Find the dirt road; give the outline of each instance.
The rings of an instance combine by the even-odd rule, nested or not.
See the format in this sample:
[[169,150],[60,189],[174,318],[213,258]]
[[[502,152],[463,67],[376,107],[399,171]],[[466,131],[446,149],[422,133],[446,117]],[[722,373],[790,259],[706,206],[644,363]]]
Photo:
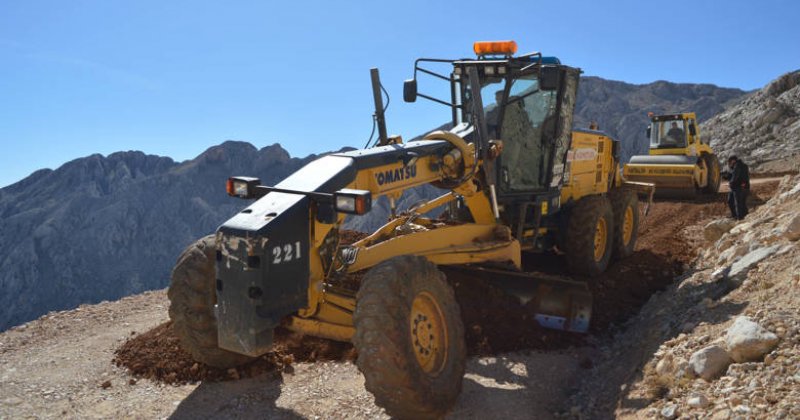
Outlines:
[[[212,373],[186,360],[165,326],[168,302],[162,290],[63,312],[55,313],[0,334],[0,418],[40,417],[91,418],[223,418],[377,418],[386,417],[363,386],[363,377],[349,360],[353,356],[346,345],[327,347],[317,343],[310,346],[295,337],[286,337],[281,351],[262,360],[262,367]],[[695,239],[705,221],[725,214],[724,194],[699,202],[657,202],[642,229],[639,248],[634,256],[614,266],[593,286],[596,302],[591,336],[544,332],[527,321],[524,309],[504,308],[504,313],[486,306],[486,302],[460,302],[475,309],[466,321],[472,357],[468,364],[463,391],[450,418],[512,417],[546,419],[571,410],[564,403],[582,380],[584,369],[590,368],[593,355],[604,350],[597,347],[600,339],[617,330],[654,292],[666,286],[696,254]],[[128,367],[136,364],[137,357],[157,357],[158,363],[150,360],[140,366],[162,366],[143,376],[113,364],[115,352],[127,342],[139,343],[140,352],[128,354]],[[206,381],[181,383],[179,374],[204,371]],[[542,271],[561,269],[557,258],[548,263],[539,261]],[[754,206],[769,188],[760,186],[754,188]],[[460,293],[459,298],[469,299],[470,293]],[[536,256],[525,264],[537,264]],[[303,360],[340,359],[315,362]]]
[[[363,378],[353,363],[336,361],[295,363],[281,372],[269,372],[253,377],[217,382],[213,381],[172,385],[163,382],[137,378],[112,363],[115,350],[130,338],[154,328],[167,321],[166,309],[169,302],[164,291],[158,291],[51,315],[3,333],[0,340],[0,418],[19,418],[23,416],[81,418],[211,418],[232,417],[255,418],[369,418],[385,417],[363,385]],[[548,353],[515,353],[492,357],[473,358],[468,366],[462,395],[452,415],[456,418],[484,418],[491,415],[511,416],[520,413],[535,413],[537,418],[550,418],[558,408],[562,397],[572,385],[581,355],[580,350],[565,350]],[[164,354],[163,358],[172,358],[179,349],[173,349],[174,354]]]

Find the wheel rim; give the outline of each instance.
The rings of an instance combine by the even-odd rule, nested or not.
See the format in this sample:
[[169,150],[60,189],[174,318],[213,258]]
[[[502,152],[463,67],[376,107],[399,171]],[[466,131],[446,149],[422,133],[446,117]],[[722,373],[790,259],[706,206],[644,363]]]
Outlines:
[[634,215],[632,206],[627,206],[625,211],[623,223],[623,242],[626,247],[630,242],[632,237],[634,221]]
[[602,260],[605,254],[607,237],[607,226],[606,221],[604,217],[600,217],[597,222],[595,235],[594,242],[594,256],[596,263]]
[[437,375],[445,366],[447,350],[447,332],[443,314],[441,309],[433,296],[427,292],[421,292],[413,299],[410,320],[410,326],[411,342],[417,362],[424,372],[431,375]]

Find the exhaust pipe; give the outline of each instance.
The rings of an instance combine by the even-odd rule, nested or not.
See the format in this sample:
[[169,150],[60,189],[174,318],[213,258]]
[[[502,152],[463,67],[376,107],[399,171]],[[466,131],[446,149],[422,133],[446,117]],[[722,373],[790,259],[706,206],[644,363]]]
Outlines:
[[384,145],[388,144],[388,137],[384,112],[384,107],[382,97],[382,89],[380,81],[379,70],[375,68],[370,69],[372,89],[375,108],[375,113],[374,115],[378,129],[379,137],[379,145]]

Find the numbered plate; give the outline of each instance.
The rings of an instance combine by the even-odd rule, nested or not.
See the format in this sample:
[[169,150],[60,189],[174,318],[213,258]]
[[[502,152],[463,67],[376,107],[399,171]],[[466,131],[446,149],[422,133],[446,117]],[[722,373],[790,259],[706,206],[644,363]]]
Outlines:
[[272,247],[271,251],[272,257],[272,264],[274,265],[288,263],[299,260],[301,257],[301,241],[295,241],[297,242],[280,245]]

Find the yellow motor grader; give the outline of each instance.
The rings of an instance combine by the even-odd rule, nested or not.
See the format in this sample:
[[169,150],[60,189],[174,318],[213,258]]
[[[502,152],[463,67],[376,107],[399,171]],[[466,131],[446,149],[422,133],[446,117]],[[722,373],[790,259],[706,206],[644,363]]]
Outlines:
[[[190,246],[177,261],[169,291],[170,315],[183,347],[197,360],[213,366],[232,367],[269,351],[278,325],[308,335],[353,342],[358,353],[357,364],[377,402],[392,416],[407,418],[440,417],[451,407],[460,392],[467,354],[459,305],[440,267],[451,266],[479,273],[498,285],[509,280],[528,289],[538,314],[535,320],[545,327],[580,332],[588,330],[592,299],[585,282],[604,271],[613,257],[624,257],[634,252],[639,216],[637,191],[642,185],[624,183],[620,176],[617,143],[600,131],[572,131],[573,112],[580,71],[537,53],[516,56],[515,42],[476,42],[476,57],[456,60],[417,59],[413,79],[404,83],[404,100],[412,103],[420,97],[444,104],[452,111],[452,130],[432,132],[420,140],[404,143],[399,136],[387,136],[378,70],[373,68],[372,81],[380,136],[375,147],[321,156],[275,186],[262,186],[257,178],[231,177],[226,188],[231,196],[257,200],[220,226],[216,233]],[[388,196],[393,216],[384,226],[355,243],[343,244],[341,232],[345,216],[364,217],[377,197]],[[521,253],[554,249],[566,255],[570,269],[583,281],[534,275],[521,271]],[[441,196],[407,209],[395,209],[394,204],[404,191],[429,183],[445,191]],[[448,83],[450,98],[443,99],[417,92],[417,76],[423,74]],[[341,278],[356,273],[364,274],[357,286],[343,288]],[[444,63],[450,70],[443,75],[424,66]],[[444,209],[438,217],[425,216],[434,209]]]
[[708,194],[716,194],[719,188],[721,175],[719,162],[709,144],[701,139],[694,112],[660,115],[649,114],[651,122],[647,129],[647,136],[650,141],[649,154],[633,156],[628,163],[624,165],[624,175],[626,180],[656,184],[656,195],[663,197],[676,197],[693,198],[699,193]]

